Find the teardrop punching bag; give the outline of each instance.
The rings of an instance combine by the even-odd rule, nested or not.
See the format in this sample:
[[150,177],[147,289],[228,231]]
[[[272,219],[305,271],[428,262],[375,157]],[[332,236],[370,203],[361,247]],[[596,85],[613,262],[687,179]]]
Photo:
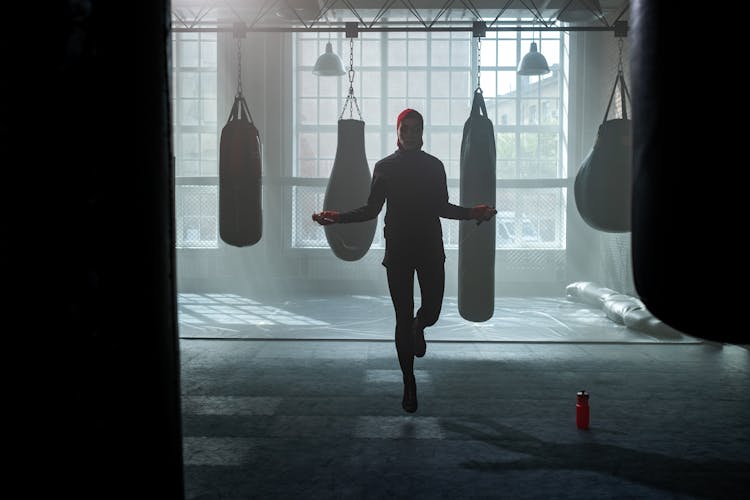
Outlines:
[[[496,228],[494,220],[477,225],[473,220],[459,222],[458,281],[458,307],[460,315],[469,321],[480,322],[490,319],[494,312],[494,300]],[[464,126],[460,160],[460,205],[470,207],[479,204],[486,204],[494,207],[496,198],[496,150],[493,124],[488,117],[481,89],[477,89],[474,94],[471,113]]]
[[[326,190],[323,206],[324,210],[348,211],[366,205],[372,179],[365,152],[364,131],[365,121],[353,119],[339,119],[338,124],[338,135],[336,155]],[[373,240],[377,224],[377,218],[369,221],[345,224],[332,224],[324,228],[329,245],[335,255],[344,261],[355,261],[361,259],[368,251]]]
[[228,121],[221,131],[220,144],[219,173],[219,229],[221,240],[230,245],[240,247],[253,245],[260,240],[262,233],[262,224],[261,145],[259,133],[253,122],[244,98],[240,92],[235,98]]
[[[631,135],[632,125],[627,113],[627,89],[622,70],[618,70],[613,89],[602,122],[599,127],[594,145],[582,163],[574,181],[574,195],[577,208],[583,220],[594,229],[606,232],[628,232],[631,228],[632,164],[632,139]],[[622,118],[607,119],[618,83],[620,87],[622,109]]]

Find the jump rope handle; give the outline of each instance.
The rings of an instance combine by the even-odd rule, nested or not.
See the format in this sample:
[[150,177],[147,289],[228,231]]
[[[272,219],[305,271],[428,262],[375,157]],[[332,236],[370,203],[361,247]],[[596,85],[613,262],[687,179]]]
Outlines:
[[[491,219],[493,215],[497,214],[496,210],[493,214],[481,219],[477,220],[476,225],[479,226],[483,221],[487,220],[487,221]],[[493,210],[495,209],[494,205],[493,207],[492,206]]]

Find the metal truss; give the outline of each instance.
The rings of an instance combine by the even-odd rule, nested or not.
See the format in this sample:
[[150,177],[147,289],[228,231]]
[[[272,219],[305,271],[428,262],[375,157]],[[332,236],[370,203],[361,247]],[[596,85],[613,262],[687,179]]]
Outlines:
[[237,37],[249,32],[346,32],[348,37],[356,37],[358,32],[377,31],[473,31],[476,36],[483,36],[484,31],[614,31],[617,36],[624,36],[627,30],[628,0],[599,1],[595,0],[172,0],[172,30],[179,32],[191,31],[234,32]]

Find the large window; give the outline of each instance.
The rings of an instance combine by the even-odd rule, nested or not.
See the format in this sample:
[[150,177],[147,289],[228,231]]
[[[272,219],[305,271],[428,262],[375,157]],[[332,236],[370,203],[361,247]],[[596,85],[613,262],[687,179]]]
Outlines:
[[217,201],[217,34],[204,32],[173,32],[172,83],[172,102],[175,164],[176,243],[178,248],[217,248],[218,207]]
[[[424,149],[442,159],[446,167],[451,201],[459,204],[460,150],[464,122],[469,116],[472,94],[477,85],[477,61],[481,71],[479,81],[496,135],[497,159],[496,169],[497,247],[508,249],[564,249],[567,171],[565,167],[564,114],[565,107],[566,33],[544,32],[541,41],[538,32],[488,32],[479,45],[469,32],[362,32],[354,41],[354,89],[365,126],[366,154],[371,170],[377,160],[395,151],[395,118],[404,107],[414,107],[425,115]],[[216,32],[173,32],[172,82],[176,188],[176,226],[178,248],[216,248],[218,244],[218,206],[217,37]],[[319,77],[312,74],[312,66],[330,41],[348,69],[350,41],[341,34],[311,32],[293,34],[292,199],[291,247],[298,248],[328,248],[325,233],[309,223],[309,215],[321,208],[337,145],[337,127],[349,86],[348,77]],[[541,77],[522,77],[516,73],[517,63],[528,50],[534,36],[553,71]],[[458,247],[458,221],[442,220],[446,248]],[[382,248],[382,213],[372,248]],[[351,116],[348,107],[343,118]]]
[[[354,89],[365,124],[366,153],[371,170],[377,160],[395,150],[395,118],[405,106],[420,110],[425,118],[424,149],[442,160],[445,164],[451,201],[459,204],[460,149],[464,123],[469,115],[472,96],[479,80],[496,135],[497,157],[497,247],[526,249],[543,248],[565,248],[565,207],[566,187],[563,144],[563,47],[566,34],[546,32],[539,45],[553,70],[542,77],[520,77],[515,70],[521,58],[528,50],[533,37],[530,32],[488,32],[479,45],[470,32],[363,32],[354,41]],[[294,35],[294,133],[292,246],[300,248],[327,247],[324,233],[309,224],[309,214],[321,209],[328,177],[336,154],[337,124],[348,90],[348,77],[319,77],[312,74],[312,66],[330,41],[348,69],[350,41],[341,34],[298,33]],[[442,220],[446,248],[456,248],[458,244],[458,221]],[[372,248],[382,247],[380,227]]]

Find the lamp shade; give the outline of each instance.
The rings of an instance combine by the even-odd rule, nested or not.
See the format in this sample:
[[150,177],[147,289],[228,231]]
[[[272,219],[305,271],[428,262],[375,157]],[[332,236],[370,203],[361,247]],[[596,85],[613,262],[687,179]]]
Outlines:
[[548,73],[550,70],[547,62],[545,58],[538,50],[536,42],[531,42],[530,51],[524,56],[517,70],[518,74],[523,75],[542,75]]
[[325,53],[319,56],[313,69],[313,74],[320,76],[338,76],[346,74],[340,59],[332,50],[332,45],[329,41],[326,45]]

